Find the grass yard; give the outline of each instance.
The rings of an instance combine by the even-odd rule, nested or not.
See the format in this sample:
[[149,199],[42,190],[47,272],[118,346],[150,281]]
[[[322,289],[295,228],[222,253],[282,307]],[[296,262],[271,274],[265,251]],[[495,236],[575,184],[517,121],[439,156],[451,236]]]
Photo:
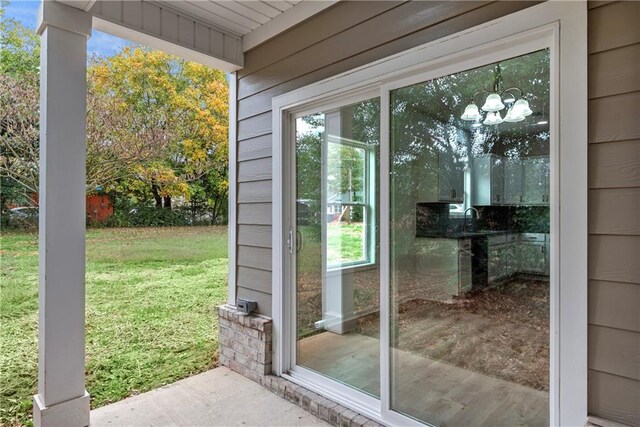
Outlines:
[[[226,300],[227,258],[227,226],[214,227],[114,229],[97,229],[87,231],[86,302],[86,386],[92,398],[92,407],[98,407],[152,389],[213,367],[216,362],[217,336],[214,308]],[[0,425],[30,425],[31,397],[37,391],[38,243],[36,234],[8,232],[0,237],[1,280],[0,285]]]
[[337,222],[327,224],[327,260],[329,264],[333,264],[360,261],[366,259],[365,234],[365,225],[360,222],[347,223]]

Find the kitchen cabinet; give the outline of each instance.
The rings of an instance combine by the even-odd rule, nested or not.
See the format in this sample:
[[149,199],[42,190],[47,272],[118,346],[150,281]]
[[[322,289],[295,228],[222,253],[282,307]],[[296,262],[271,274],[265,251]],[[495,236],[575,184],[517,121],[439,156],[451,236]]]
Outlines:
[[506,277],[506,245],[498,245],[500,246],[489,247],[488,251],[487,278],[490,285],[493,282],[498,281]]
[[522,203],[523,199],[523,166],[520,159],[504,159],[504,204],[516,205]]
[[500,281],[508,276],[509,244],[507,241],[507,235],[488,236],[487,274],[487,279],[490,286],[492,282]]
[[505,261],[505,276],[509,277],[514,275],[520,270],[519,249],[520,239],[519,234],[515,233],[507,235],[507,240],[506,247],[504,255]]
[[488,241],[487,272],[487,277],[489,285],[520,273],[548,276],[550,274],[549,235],[542,233],[512,233],[507,235],[489,236]]
[[504,203],[504,162],[500,157],[493,154],[486,154],[473,159],[472,178],[472,198],[474,206],[479,206],[500,205]]
[[539,274],[545,274],[547,270],[546,265],[545,243],[529,243],[525,242],[520,245],[520,253],[519,255],[521,263],[520,271],[524,273]]
[[464,164],[456,159],[453,154],[447,152],[438,154],[439,178],[439,200],[455,203],[462,203],[464,195]]
[[441,238],[417,238],[415,242],[415,266],[416,271],[414,291],[423,298],[435,301],[449,301],[453,296],[458,294],[458,274],[459,270],[458,247],[457,239]]
[[527,158],[522,160],[523,172],[523,203],[530,205],[548,205],[549,201],[549,187],[550,182],[549,177],[550,173],[548,156],[534,157]]
[[422,298],[437,301],[449,301],[454,297],[472,289],[472,260],[471,239],[439,238],[417,238],[415,242],[415,258],[416,271],[414,291]]
[[473,284],[473,276],[472,261],[473,255],[471,246],[472,244],[470,239],[458,239],[458,295],[471,291]]
[[521,159],[504,159],[504,203],[510,205],[549,205],[550,174],[549,161],[549,156],[540,156]]
[[546,275],[549,271],[548,262],[549,258],[547,254],[548,250],[547,235],[540,233],[523,233],[520,238],[519,253],[519,262],[520,264],[519,271],[523,273]]
[[413,171],[414,177],[416,202],[420,203],[437,202],[462,203],[464,196],[464,163],[456,158],[452,153],[446,152],[438,152],[427,156],[423,157],[416,160],[413,165]]

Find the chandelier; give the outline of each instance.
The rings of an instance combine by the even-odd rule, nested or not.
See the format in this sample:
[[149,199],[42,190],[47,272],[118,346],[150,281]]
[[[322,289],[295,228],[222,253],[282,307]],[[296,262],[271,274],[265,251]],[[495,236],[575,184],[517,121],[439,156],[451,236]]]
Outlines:
[[[462,120],[474,122],[471,127],[479,127],[482,125],[498,125],[504,122],[513,123],[522,121],[528,116],[532,114],[528,101],[523,98],[523,92],[520,88],[514,87],[502,90],[503,83],[500,65],[497,64],[494,76],[493,91],[483,89],[476,92],[472,95],[471,103],[467,105],[461,117]],[[486,99],[480,110],[475,102],[477,95],[487,93],[489,94]],[[499,112],[507,108],[504,118]],[[482,112],[486,113],[483,120]]]

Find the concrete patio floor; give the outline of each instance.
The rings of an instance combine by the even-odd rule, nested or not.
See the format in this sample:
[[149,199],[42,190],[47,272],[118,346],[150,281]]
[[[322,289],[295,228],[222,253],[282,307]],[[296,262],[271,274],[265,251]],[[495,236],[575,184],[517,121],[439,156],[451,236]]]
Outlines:
[[248,379],[223,366],[209,371],[145,393],[91,411],[91,426],[127,427],[142,426],[327,426],[328,424]]

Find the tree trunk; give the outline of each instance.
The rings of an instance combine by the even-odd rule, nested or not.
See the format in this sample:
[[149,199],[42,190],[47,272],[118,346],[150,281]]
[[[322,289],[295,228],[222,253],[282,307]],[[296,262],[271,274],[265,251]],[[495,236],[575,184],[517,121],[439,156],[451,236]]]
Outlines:
[[153,197],[155,201],[155,207],[158,208],[162,208],[162,198],[159,193],[158,186],[154,183],[152,183],[151,189]]
[[212,220],[213,224],[218,224],[218,219],[220,208],[220,198],[216,198],[212,209],[211,212]]
[[165,196],[164,199],[164,208],[169,209],[171,209],[171,196]]
[[197,205],[195,201],[192,201],[191,204],[190,215],[191,213],[191,223],[194,224],[196,219],[196,213]]

